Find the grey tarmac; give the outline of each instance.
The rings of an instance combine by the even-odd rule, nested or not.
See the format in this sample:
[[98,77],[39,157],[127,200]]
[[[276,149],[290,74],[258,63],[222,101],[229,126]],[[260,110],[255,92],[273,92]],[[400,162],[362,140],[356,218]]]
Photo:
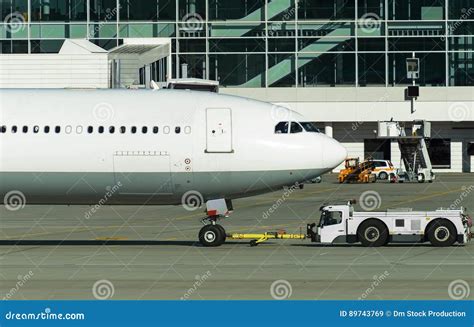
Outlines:
[[[474,284],[474,244],[444,248],[435,248],[427,244],[407,245],[394,245],[378,248],[365,248],[358,245],[321,246],[306,240],[289,240],[269,241],[256,247],[250,247],[247,241],[229,241],[219,248],[203,248],[197,242],[197,234],[201,226],[202,210],[188,211],[179,206],[101,206],[85,219],[92,207],[86,206],[40,206],[27,204],[23,209],[12,211],[0,206],[0,298],[15,299],[93,299],[103,296],[112,299],[270,299],[281,296],[291,299],[450,299],[449,287],[461,283],[471,289]],[[359,198],[367,191],[376,191],[379,209],[408,207],[421,210],[430,210],[455,204],[467,207],[469,215],[474,216],[474,174],[441,174],[434,183],[417,184],[391,184],[382,182],[373,184],[337,184],[335,175],[324,175],[322,184],[306,184],[304,189],[276,190],[272,193],[234,201],[235,212],[221,222],[228,232],[262,232],[283,229],[290,233],[304,232],[306,223],[317,222],[319,218],[319,208],[322,204]],[[100,284],[108,286],[105,293],[98,293]],[[474,290],[465,294],[470,299],[474,299]]]

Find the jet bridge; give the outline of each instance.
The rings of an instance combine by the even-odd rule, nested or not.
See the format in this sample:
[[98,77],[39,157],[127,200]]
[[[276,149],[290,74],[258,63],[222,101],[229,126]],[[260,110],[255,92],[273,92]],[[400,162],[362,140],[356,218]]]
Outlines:
[[400,167],[405,167],[398,170],[398,178],[400,182],[407,181],[412,182],[417,181],[421,183],[426,181],[431,182],[436,178],[432,170],[432,166],[428,151],[427,145],[425,140],[431,137],[431,123],[423,120],[416,120],[408,123],[401,122],[387,121],[382,121],[378,123],[378,138],[392,139],[397,141],[400,149],[401,157],[401,162]]

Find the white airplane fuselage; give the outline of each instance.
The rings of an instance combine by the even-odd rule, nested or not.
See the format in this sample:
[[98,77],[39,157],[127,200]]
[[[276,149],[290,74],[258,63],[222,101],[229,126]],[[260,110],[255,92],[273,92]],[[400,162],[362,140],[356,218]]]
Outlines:
[[279,121],[307,121],[304,117],[295,112],[266,103],[243,98],[212,93],[174,90],[0,90],[0,195],[3,199],[9,192],[18,191],[24,194],[27,204],[96,204],[108,192],[107,204],[180,204],[184,194],[191,191],[201,193],[203,200],[223,198],[230,199],[271,192],[281,187],[314,178],[332,169],[345,159],[346,151],[338,142],[321,133],[303,131],[296,133],[275,133],[275,127]]

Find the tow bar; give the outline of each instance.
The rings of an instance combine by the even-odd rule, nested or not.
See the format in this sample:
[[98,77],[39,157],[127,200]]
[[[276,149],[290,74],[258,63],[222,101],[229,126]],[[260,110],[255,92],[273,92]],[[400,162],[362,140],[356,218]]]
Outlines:
[[289,234],[284,230],[279,230],[275,232],[255,233],[235,233],[227,234],[227,238],[231,239],[236,240],[250,239],[250,246],[256,246],[261,243],[265,242],[270,239],[298,239],[302,240],[307,238],[314,239],[315,237],[314,233],[313,228],[315,224],[307,224],[307,234]]

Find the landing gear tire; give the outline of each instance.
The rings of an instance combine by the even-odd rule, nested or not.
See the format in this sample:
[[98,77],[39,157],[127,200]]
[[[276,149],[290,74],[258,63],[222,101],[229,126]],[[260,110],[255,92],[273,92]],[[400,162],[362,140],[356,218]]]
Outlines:
[[444,220],[439,221],[435,221],[429,228],[427,232],[428,239],[433,246],[440,247],[445,247],[450,246],[454,244],[456,240],[455,229],[451,222]]
[[222,243],[224,243],[226,239],[226,232],[223,226],[221,225],[216,224],[215,226],[221,230],[222,236]]
[[358,237],[361,242],[363,246],[370,247],[379,247],[385,245],[387,242],[388,236],[388,232],[386,227],[381,221],[375,220],[370,220],[361,224],[357,233]]
[[378,178],[381,180],[386,180],[388,178],[388,174],[385,172],[380,172]]
[[226,235],[225,236],[225,231],[222,226],[218,225],[207,225],[203,227],[202,227],[199,233],[199,240],[202,245],[206,247],[216,247],[221,245],[224,243]]
[[418,182],[420,183],[424,183],[425,181],[425,175],[423,174],[419,174],[417,180],[418,178]]

